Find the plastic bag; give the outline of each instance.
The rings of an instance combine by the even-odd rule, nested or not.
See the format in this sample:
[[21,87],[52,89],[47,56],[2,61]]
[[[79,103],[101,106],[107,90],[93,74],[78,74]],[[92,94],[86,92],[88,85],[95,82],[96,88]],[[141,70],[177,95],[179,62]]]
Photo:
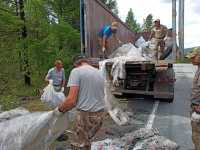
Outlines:
[[200,114],[198,114],[195,112],[193,112],[191,118],[192,121],[200,123]]
[[58,106],[58,105],[64,101],[65,97],[64,93],[62,92],[56,92],[54,89],[53,84],[52,86],[51,81],[48,85],[48,86],[45,87],[43,91],[44,91],[42,95],[41,96],[41,101],[47,104],[49,107],[54,108]]
[[146,42],[144,38],[143,37],[142,35],[135,43],[136,46],[138,47],[145,48],[149,46],[149,42]]
[[110,139],[106,139],[102,141],[93,142],[91,148],[91,150],[127,150],[125,149],[140,150],[177,150],[179,147],[176,143],[164,137],[159,135],[159,131],[156,129],[148,129],[142,128],[142,129],[126,134],[122,137],[120,138]]
[[144,141],[142,148],[144,150],[177,150],[179,147],[176,143],[162,136],[155,136],[153,137],[152,137]]
[[111,81],[108,80],[107,73],[105,69],[105,62],[100,62],[100,71],[101,69],[103,76],[104,74],[104,86],[105,98],[104,96],[105,104],[106,108],[108,112],[111,117],[115,122],[116,124],[121,125],[125,125],[129,123],[129,116],[120,108],[118,103],[117,102],[117,101],[111,92]]
[[[5,121],[1,122],[0,125],[0,150],[47,150],[51,143],[62,133],[66,130],[68,126],[68,122],[67,113],[61,116],[57,116],[51,111],[49,112],[44,112],[28,113],[24,115]],[[15,113],[19,114],[18,112]]]
[[109,139],[104,139],[106,140],[95,142],[93,142],[91,146],[91,150],[123,150],[120,143],[117,141]]

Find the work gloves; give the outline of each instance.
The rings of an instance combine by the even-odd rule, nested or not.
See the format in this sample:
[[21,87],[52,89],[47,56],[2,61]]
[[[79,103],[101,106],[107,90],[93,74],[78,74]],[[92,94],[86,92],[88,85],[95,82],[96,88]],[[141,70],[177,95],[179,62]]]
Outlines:
[[64,92],[64,87],[62,87],[61,90],[61,92]]
[[53,80],[50,79],[49,82],[49,84],[53,85]]
[[104,47],[102,47],[102,52],[105,53],[106,48]]
[[119,39],[118,42],[121,46],[122,42],[121,39],[120,41]]

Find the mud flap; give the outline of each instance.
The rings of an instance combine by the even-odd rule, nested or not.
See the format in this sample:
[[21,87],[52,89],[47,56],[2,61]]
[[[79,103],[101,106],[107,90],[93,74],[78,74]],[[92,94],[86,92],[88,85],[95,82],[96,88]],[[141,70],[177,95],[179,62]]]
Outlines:
[[154,91],[155,93],[154,98],[159,99],[165,99],[170,102],[172,102],[174,97],[174,85],[175,75],[174,71],[172,67],[167,67],[169,68],[163,68],[157,69],[156,78],[154,85]]

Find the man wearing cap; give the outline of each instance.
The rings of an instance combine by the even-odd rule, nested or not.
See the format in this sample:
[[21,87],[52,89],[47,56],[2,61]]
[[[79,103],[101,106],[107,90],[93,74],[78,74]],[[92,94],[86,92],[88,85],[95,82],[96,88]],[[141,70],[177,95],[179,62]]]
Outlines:
[[113,36],[118,43],[121,44],[121,42],[117,36],[116,34],[118,29],[118,23],[116,22],[112,22],[112,24],[110,25],[106,25],[102,28],[98,34],[99,39],[99,43],[102,49],[103,54],[105,55],[105,51],[107,50],[108,46],[108,40],[113,34]]
[[48,72],[45,78],[45,79],[48,83],[51,79],[52,81],[52,83],[55,91],[60,91],[64,92],[65,80],[65,72],[63,66],[63,64],[61,60],[56,60],[54,64],[56,66],[52,68],[48,71]]
[[156,55],[156,56],[158,60],[164,51],[165,46],[165,42],[164,40],[167,34],[167,27],[161,24],[160,25],[160,20],[158,19],[157,18],[154,22],[154,26],[151,33],[150,37],[150,41],[153,38],[155,38],[155,51],[157,52]]
[[74,64],[75,68],[71,71],[68,83],[68,87],[70,88],[69,93],[65,100],[54,112],[59,115],[65,112],[71,110],[75,106],[77,111],[76,117],[75,128],[75,138],[72,144],[72,150],[89,150],[91,146],[91,141],[96,133],[100,128],[102,124],[105,104],[104,103],[104,79],[102,73],[97,69],[89,65],[88,61],[85,56],[78,56],[74,58]]
[[195,150],[200,150],[200,48],[194,48],[186,57],[190,59],[193,65],[196,65],[198,68],[196,72],[195,76],[193,80],[192,94],[191,97],[191,109],[192,107],[191,117],[192,135],[192,139],[195,146]]

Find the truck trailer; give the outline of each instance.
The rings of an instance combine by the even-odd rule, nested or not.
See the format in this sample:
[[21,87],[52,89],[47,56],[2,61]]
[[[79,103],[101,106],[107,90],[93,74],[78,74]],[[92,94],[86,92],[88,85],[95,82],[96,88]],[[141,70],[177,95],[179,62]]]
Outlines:
[[[169,60],[142,61],[136,61],[126,61],[125,66],[126,75],[125,79],[119,79],[120,84],[117,86],[113,85],[113,95],[119,95],[128,94],[146,96],[144,95],[152,96],[153,98],[170,102],[173,102],[174,96],[174,88],[175,76],[173,68],[173,61]],[[138,38],[142,36],[147,40],[150,34],[149,32],[136,33],[130,30],[129,27],[114,14],[99,0],[80,0],[80,9],[81,31],[81,52],[87,56],[95,64],[95,60],[99,60],[100,54],[100,48],[98,44],[98,33],[101,28],[105,25],[110,25],[113,21],[117,21],[119,25],[117,36],[121,39],[123,39],[123,43],[135,43]],[[115,42],[111,39],[109,39],[109,49],[108,54],[110,54],[121,45]],[[110,72],[112,68],[113,62],[106,62],[106,69],[112,80],[112,77]],[[172,50],[171,44],[169,47],[166,47],[167,52]]]

